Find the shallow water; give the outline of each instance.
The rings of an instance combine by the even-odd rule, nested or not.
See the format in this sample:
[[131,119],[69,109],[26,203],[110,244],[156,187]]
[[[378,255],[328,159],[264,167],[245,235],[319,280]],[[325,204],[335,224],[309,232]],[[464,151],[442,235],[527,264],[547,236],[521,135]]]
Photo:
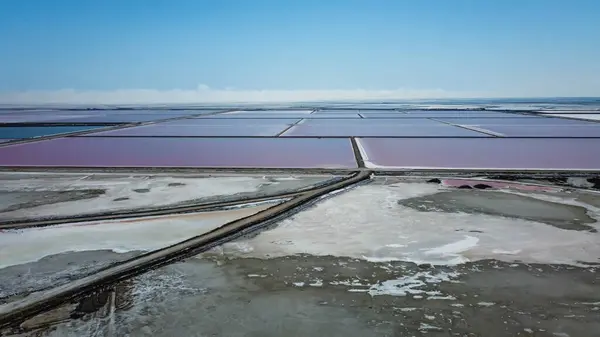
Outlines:
[[[399,200],[398,204],[424,212],[444,212],[492,215],[522,219],[546,223],[563,229],[580,230],[596,230],[587,224],[596,223],[596,219],[590,217],[584,207],[558,203],[541,200],[530,197],[508,193],[492,191],[462,190],[454,190],[421,197]],[[599,196],[596,200],[600,200]]]
[[422,268],[410,263],[376,263],[346,258],[305,256],[264,259],[207,260],[191,259],[150,272],[107,290],[24,322],[25,336],[296,336],[408,336],[417,335],[446,336],[450,335],[515,336],[529,330],[544,336],[563,333],[573,336],[592,337],[599,327],[598,290],[596,274],[585,269],[560,266],[513,264],[485,261],[453,267],[437,268]]

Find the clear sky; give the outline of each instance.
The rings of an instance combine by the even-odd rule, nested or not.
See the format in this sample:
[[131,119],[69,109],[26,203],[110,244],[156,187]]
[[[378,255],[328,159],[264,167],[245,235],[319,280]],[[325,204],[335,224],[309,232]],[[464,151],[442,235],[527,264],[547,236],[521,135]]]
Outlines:
[[158,92],[179,91],[255,92],[259,90],[278,91],[368,92],[421,93],[425,96],[548,96],[600,96],[600,0],[250,0],[0,0],[0,92],[17,92],[44,91],[48,94],[61,89],[72,89],[71,93],[84,92],[106,93],[121,90],[145,89]]

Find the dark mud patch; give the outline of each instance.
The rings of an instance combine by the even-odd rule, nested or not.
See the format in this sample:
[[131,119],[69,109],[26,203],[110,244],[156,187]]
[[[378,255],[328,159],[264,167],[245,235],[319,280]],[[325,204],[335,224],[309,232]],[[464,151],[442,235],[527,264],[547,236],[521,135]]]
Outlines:
[[[473,214],[483,214],[516,218],[545,223],[565,230],[596,231],[594,227],[587,225],[597,222],[594,218],[590,217],[584,207],[575,206],[541,200],[525,196],[501,192],[472,190],[464,191],[455,190],[448,192],[442,192],[426,196],[399,200],[398,204],[424,212],[448,212],[455,213],[459,212]],[[600,202],[600,198],[589,197]]]
[[437,178],[432,178],[434,179],[430,179],[425,182],[429,183],[436,184],[441,184],[442,182],[441,180]]
[[130,200],[130,198],[128,197],[121,197],[113,199],[113,201],[117,202],[122,201]]
[[109,315],[111,310],[120,310],[128,308],[132,305],[133,300],[132,287],[132,280],[127,280],[113,286],[88,295],[78,300],[77,305],[70,314],[71,318],[81,318],[89,314],[93,314],[103,310],[107,310]]
[[[125,309],[130,307],[133,301],[131,281],[125,281],[117,285],[89,294],[59,307],[51,309],[41,314],[14,325],[4,331],[7,335],[26,336],[36,337],[41,336],[47,336],[52,333],[53,327],[62,323],[75,322],[80,319],[85,320],[89,320],[93,318],[102,319],[106,319],[112,315],[115,311]],[[81,335],[90,335],[85,333]]]
[[111,293],[107,291],[102,291],[104,292],[99,292],[86,297],[80,300],[77,306],[71,314],[71,318],[78,318],[82,317],[87,314],[93,313],[99,310],[107,304],[109,300]]
[[594,189],[600,190],[600,177],[593,177],[595,178],[591,178],[587,179],[588,182],[594,185],[591,187]]
[[149,193],[150,191],[150,189],[148,188],[145,188],[141,189],[133,189],[132,191],[136,193]]

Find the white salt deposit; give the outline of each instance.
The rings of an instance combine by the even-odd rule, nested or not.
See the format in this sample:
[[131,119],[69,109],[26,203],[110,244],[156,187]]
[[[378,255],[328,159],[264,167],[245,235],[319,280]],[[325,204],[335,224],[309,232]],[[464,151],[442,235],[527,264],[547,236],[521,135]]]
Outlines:
[[492,302],[478,302],[477,305],[479,306],[488,307],[493,306],[496,304]]
[[458,299],[457,298],[453,296],[449,295],[445,296],[430,296],[426,299],[429,300],[449,300],[453,301]]
[[434,330],[435,331],[439,331],[443,330],[442,328],[428,324],[424,323],[420,323],[419,330],[422,331],[430,331]]
[[575,114],[563,113],[556,113],[548,114],[557,117],[580,119],[589,120],[600,121],[600,111],[591,111],[593,112],[579,113]]
[[106,189],[106,193],[91,199],[77,200],[0,213],[0,219],[12,219],[54,216],[65,216],[81,214],[160,206],[174,204],[201,198],[220,196],[228,196],[240,193],[249,193],[258,191],[265,180],[257,177],[235,177],[189,178],[155,177],[151,179],[147,177],[113,177],[95,180],[81,179],[77,180],[72,177],[67,178],[3,180],[1,190],[14,192],[33,191],[41,192],[46,191],[84,190],[95,189]]
[[433,272],[418,272],[412,275],[406,276],[396,279],[388,280],[371,286],[368,292],[371,296],[386,295],[396,296],[417,295],[425,294],[433,296],[447,298],[441,293],[436,291],[434,292],[428,291],[424,288],[429,284],[434,284],[446,281],[446,282],[451,281],[459,276],[459,273],[450,272],[437,271]]
[[[386,186],[365,185],[321,202],[315,206],[283,221],[275,228],[250,239],[226,244],[218,250],[224,254],[236,257],[269,258],[300,254],[343,256],[378,262],[396,260],[439,265],[450,265],[485,259],[496,259],[509,262],[518,261],[534,263],[557,263],[578,265],[582,262],[597,262],[600,255],[600,234],[583,231],[566,230],[542,223],[498,216],[435,212],[421,212],[398,204],[397,200],[437,193],[439,189],[438,185],[411,183],[400,183]],[[554,197],[544,193],[543,198],[556,201]],[[591,210],[590,215],[595,217],[595,210]],[[570,200],[566,202],[572,204],[577,202]]]
[[313,281],[309,284],[309,286],[316,287],[322,287],[323,285],[323,280],[319,279],[317,279]]
[[0,268],[36,261],[46,256],[74,251],[111,250],[120,253],[132,251],[150,251],[171,245],[217,228],[228,222],[254,214],[273,205],[264,206],[224,211],[186,214],[128,220],[93,222],[60,225],[51,227],[4,231],[0,232]]
[[477,237],[469,236],[464,236],[464,239],[454,242],[446,244],[445,245],[427,250],[423,253],[426,255],[433,256],[444,256],[449,258],[453,258],[454,264],[456,264],[469,261],[463,257],[461,253],[465,252],[477,246],[479,240]]

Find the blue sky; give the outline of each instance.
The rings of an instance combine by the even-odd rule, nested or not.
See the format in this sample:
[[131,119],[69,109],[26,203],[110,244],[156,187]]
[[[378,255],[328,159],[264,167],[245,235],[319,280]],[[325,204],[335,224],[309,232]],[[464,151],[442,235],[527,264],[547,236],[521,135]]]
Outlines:
[[186,90],[250,91],[265,90],[293,91],[298,90],[324,91],[360,89],[364,91],[406,90],[431,94],[448,91],[449,95],[532,96],[600,96],[600,0],[279,0],[1,0],[0,5],[0,92],[53,91],[64,89],[79,91],[108,92],[118,90],[146,89],[155,91]]

